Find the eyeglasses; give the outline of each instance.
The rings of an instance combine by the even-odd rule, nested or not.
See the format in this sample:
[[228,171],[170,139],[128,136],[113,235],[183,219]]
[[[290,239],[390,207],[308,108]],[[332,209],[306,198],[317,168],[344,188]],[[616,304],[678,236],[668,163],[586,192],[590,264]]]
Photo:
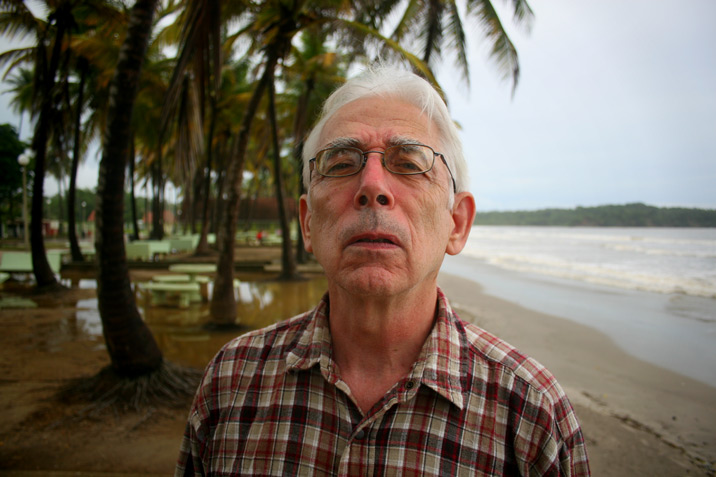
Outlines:
[[400,144],[402,145],[391,146],[382,151],[365,151],[352,147],[331,147],[318,151],[315,157],[309,160],[311,167],[320,175],[326,177],[345,177],[358,174],[366,164],[368,154],[377,153],[382,155],[382,164],[391,173],[401,175],[411,175],[424,174],[432,170],[436,156],[439,156],[445,165],[451,177],[454,191],[456,192],[456,183],[443,155],[434,151],[431,147],[420,144]]

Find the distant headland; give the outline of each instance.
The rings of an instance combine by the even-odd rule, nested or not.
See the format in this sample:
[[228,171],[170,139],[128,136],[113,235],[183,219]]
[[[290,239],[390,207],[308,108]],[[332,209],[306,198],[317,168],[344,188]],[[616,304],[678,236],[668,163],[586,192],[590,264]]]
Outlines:
[[560,209],[554,208],[529,211],[498,211],[478,212],[475,221],[475,225],[549,226],[602,226],[625,227],[716,227],[716,209],[710,209],[667,207],[657,207],[639,203],[631,203],[623,205],[607,205],[591,207],[579,207],[572,209]]

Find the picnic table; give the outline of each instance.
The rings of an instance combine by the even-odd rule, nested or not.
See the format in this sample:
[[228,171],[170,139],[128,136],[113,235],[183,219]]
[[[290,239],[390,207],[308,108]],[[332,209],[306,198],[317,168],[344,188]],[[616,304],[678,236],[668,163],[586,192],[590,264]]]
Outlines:
[[[181,263],[168,266],[170,274],[158,274],[153,276],[150,282],[139,284],[139,288],[151,293],[151,300],[153,305],[169,305],[175,303],[180,307],[184,308],[195,302],[208,302],[208,287],[213,279],[205,274],[215,273],[217,268],[215,264],[203,264]],[[234,279],[234,287],[238,287],[240,283],[239,279]]]
[[[0,260],[0,271],[10,273],[32,273],[33,269],[31,252],[21,251],[4,251]],[[51,270],[55,273],[59,273],[61,268],[63,250],[49,250],[46,253]]]
[[150,282],[140,285],[141,288],[151,293],[151,300],[153,305],[167,305],[176,301],[179,307],[186,308],[192,302],[208,302],[208,285],[212,279],[204,274],[216,272],[216,264],[194,264],[186,263],[170,265],[169,271],[175,273],[155,275]]
[[175,300],[180,308],[187,308],[193,302],[198,302],[203,300],[200,284],[199,282],[159,282],[151,281],[147,283],[140,284],[140,288],[151,293],[151,301],[153,306],[170,304]]
[[184,236],[179,236],[173,237],[169,239],[170,247],[172,251],[181,252],[185,252],[194,250],[197,246],[199,241],[199,235],[186,235]]
[[216,272],[217,268],[215,264],[191,263],[181,263],[177,264],[173,264],[168,267],[169,271],[188,275],[191,281],[196,281],[198,276],[206,274],[212,274]]
[[125,251],[127,259],[146,261],[153,261],[157,255],[162,255],[169,254],[171,250],[169,241],[159,240],[144,240],[142,241],[138,241],[130,242],[125,245]]

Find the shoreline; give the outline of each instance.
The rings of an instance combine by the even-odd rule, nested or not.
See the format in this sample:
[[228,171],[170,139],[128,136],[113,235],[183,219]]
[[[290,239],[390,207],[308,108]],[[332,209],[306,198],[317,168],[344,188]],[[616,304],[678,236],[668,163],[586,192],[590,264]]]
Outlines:
[[714,340],[714,324],[716,320],[716,300],[707,298],[610,287],[571,280],[511,271],[470,258],[446,257],[441,271],[482,284],[485,293],[545,314],[562,317],[605,334],[622,350],[634,357],[697,380],[716,388],[716,348]]
[[457,275],[441,272],[437,280],[460,317],[489,331],[545,365],[557,378],[575,407],[584,431],[594,475],[714,475],[716,467],[716,388],[627,354],[607,335],[595,329],[568,319],[528,309],[519,304],[486,294],[482,285]]

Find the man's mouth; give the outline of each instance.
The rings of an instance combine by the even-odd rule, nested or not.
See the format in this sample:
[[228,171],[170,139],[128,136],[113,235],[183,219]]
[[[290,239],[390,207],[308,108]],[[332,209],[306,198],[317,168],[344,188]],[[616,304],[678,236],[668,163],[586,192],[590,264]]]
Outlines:
[[380,238],[374,239],[366,238],[362,238],[357,240],[353,243],[377,243],[394,244],[394,242],[386,238]]
[[395,237],[391,235],[387,234],[386,235],[378,233],[365,233],[354,236],[351,240],[347,241],[349,245],[366,244],[382,245],[395,246],[399,246],[400,244],[399,240]]

